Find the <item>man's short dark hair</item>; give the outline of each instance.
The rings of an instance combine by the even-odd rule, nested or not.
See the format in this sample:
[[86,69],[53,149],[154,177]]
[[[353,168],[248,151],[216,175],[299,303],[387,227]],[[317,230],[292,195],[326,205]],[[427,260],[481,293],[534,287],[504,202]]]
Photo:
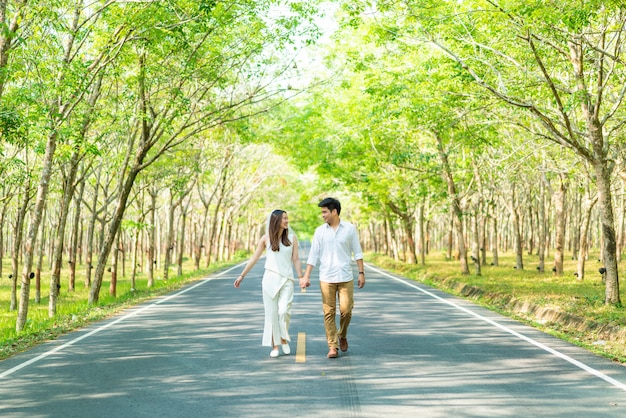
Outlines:
[[326,208],[330,211],[333,212],[331,211],[335,209],[337,210],[337,214],[340,215],[341,210],[341,206],[340,201],[336,199],[331,197],[329,197],[324,199],[317,205],[321,208]]

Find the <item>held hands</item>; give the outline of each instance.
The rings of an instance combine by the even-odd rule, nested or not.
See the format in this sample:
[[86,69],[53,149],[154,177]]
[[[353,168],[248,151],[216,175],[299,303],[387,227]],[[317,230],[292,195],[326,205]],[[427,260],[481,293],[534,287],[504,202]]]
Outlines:
[[300,278],[299,281],[300,288],[304,289],[305,288],[310,286],[310,281],[308,276],[304,276]]

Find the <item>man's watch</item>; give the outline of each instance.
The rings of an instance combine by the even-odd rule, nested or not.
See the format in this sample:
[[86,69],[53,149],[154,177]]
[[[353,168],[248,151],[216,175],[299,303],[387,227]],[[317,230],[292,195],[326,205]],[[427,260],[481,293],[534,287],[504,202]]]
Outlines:
[[364,275],[364,272],[360,271],[362,272],[359,272],[359,275],[362,274]]

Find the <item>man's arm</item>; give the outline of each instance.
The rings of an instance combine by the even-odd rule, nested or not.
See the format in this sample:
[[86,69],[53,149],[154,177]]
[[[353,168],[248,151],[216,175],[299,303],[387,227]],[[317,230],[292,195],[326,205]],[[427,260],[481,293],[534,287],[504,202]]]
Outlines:
[[363,259],[363,254],[358,235],[356,228],[353,225],[352,248],[353,254],[357,264],[358,268],[358,288],[363,288],[365,284],[364,264]]
[[356,261],[359,272],[357,285],[358,283],[358,288],[363,288],[365,284],[364,263],[362,258],[357,260]]
[[319,229],[317,229],[314,234],[311,244],[311,247],[309,251],[309,255],[307,261],[306,269],[304,275],[300,280],[300,288],[310,287],[310,275],[314,267],[319,260],[320,254],[320,249]]

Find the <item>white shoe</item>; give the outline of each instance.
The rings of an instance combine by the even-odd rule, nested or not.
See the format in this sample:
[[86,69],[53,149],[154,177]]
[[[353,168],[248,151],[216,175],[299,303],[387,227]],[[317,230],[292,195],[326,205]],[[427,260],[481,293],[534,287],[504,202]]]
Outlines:
[[273,349],[270,353],[270,357],[275,358],[279,356],[279,349]]
[[281,344],[282,350],[285,355],[289,355],[291,352],[290,347],[288,343],[283,343],[285,344]]

